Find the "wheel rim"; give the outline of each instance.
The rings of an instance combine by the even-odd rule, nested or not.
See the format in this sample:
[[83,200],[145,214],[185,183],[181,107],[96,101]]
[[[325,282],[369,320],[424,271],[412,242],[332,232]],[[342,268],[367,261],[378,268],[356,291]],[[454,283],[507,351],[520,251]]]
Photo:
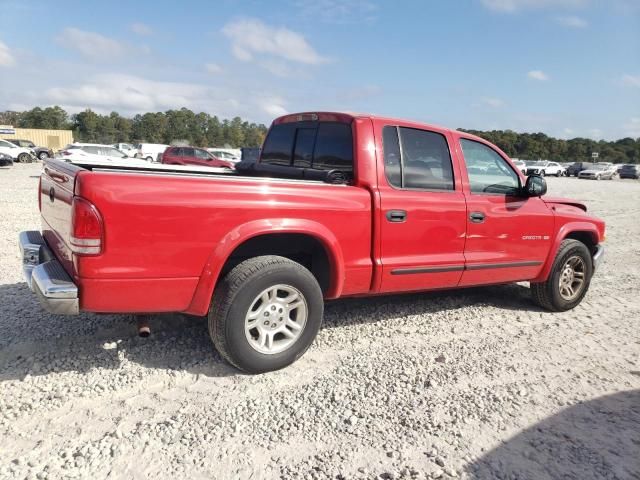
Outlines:
[[268,287],[254,299],[245,317],[245,336],[251,347],[260,353],[267,354],[276,354],[284,351],[291,347],[300,337],[305,327],[308,316],[308,309],[306,300],[300,291],[291,286],[283,284]]
[[47,157],[48,159],[48,154],[44,152],[42,152],[39,154],[39,158],[42,160],[46,159]]
[[571,301],[578,297],[582,292],[585,286],[586,266],[585,262],[582,257],[576,255],[569,258],[565,263],[561,271],[559,281],[559,291],[560,295],[564,300]]

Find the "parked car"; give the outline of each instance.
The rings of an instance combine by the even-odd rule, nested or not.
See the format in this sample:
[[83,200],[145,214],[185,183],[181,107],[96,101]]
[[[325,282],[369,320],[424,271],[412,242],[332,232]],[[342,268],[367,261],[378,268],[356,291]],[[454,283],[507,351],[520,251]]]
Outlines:
[[164,152],[169,146],[162,144],[141,143],[136,145],[137,152],[135,156],[143,159],[150,162],[159,162],[161,157]]
[[0,167],[13,166],[14,163],[12,157],[6,154],[2,153],[0,153]]
[[461,131],[408,121],[375,116],[338,113],[305,113],[282,116],[271,124],[258,163],[240,162],[235,172],[216,170],[184,174],[148,164],[145,172],[74,165],[49,159],[41,176],[39,190],[43,231],[21,232],[19,241],[26,280],[46,309],[59,314],[86,312],[149,314],[155,312],[181,312],[208,317],[208,329],[218,352],[237,368],[254,373],[281,369],[298,359],[312,343],[322,323],[324,299],[530,281],[533,299],[546,310],[566,311],[580,304],[603,257],[605,222],[586,214],[587,206],[577,201],[546,196],[546,179],[535,175],[525,178],[502,151],[485,140]]
[[595,163],[587,162],[576,162],[574,163],[568,167],[567,172],[567,176],[573,176],[578,177],[579,173],[584,170],[590,169],[594,164]]
[[579,174],[579,179],[589,179],[600,180],[604,179],[611,180],[615,177],[616,173],[616,169],[611,165],[607,165],[595,164],[590,168],[586,170],[582,170]]
[[640,165],[630,164],[624,164],[618,172],[621,179],[629,178],[636,179],[640,179]]
[[215,157],[220,159],[232,162],[238,162],[242,159],[237,155],[231,151],[231,149],[207,148],[206,150],[210,153]]
[[185,146],[179,147],[170,147],[165,150],[161,158],[161,163],[173,165],[192,165],[227,168],[232,169],[235,162],[228,160],[224,160],[216,157],[206,150],[202,148]]
[[112,145],[115,148],[123,152],[129,156],[130,157],[135,157],[138,151],[134,145],[127,143],[117,143]]
[[123,159],[132,160],[127,154],[110,145],[83,143],[74,143],[67,146],[58,153],[57,157],[62,160],[72,163],[91,161],[97,162],[112,161],[122,161]]
[[527,167],[526,162],[521,160],[513,160],[513,163],[516,168],[525,175],[526,175],[526,171]]
[[11,139],[7,141],[9,141],[17,146],[26,148],[32,150],[37,158],[44,160],[48,158],[52,158],[54,155],[52,150],[46,147],[39,147],[35,145],[32,141],[19,139]]
[[545,161],[534,161],[532,162],[527,162],[526,172],[525,175],[529,175],[554,176],[559,177],[565,175],[566,171],[565,167],[564,167],[557,162]]
[[29,163],[33,162],[36,158],[35,153],[32,149],[18,146],[6,140],[0,139],[0,153],[7,155],[13,159],[13,161],[17,161],[23,163]]

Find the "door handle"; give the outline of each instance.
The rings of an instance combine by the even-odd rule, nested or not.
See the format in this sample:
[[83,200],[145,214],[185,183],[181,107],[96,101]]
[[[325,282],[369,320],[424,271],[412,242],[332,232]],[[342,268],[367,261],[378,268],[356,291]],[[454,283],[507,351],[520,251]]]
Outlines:
[[389,222],[400,223],[405,221],[407,216],[407,212],[404,210],[390,210],[386,212],[386,217]]
[[485,217],[484,213],[480,212],[471,212],[469,216],[469,219],[474,223],[483,223],[485,219]]

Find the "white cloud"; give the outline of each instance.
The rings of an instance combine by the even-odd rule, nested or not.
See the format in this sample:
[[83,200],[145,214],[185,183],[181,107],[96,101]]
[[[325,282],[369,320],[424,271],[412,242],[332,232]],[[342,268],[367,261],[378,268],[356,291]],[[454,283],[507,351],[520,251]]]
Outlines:
[[80,107],[111,109],[120,109],[128,111],[154,111],[178,106],[195,107],[199,99],[205,96],[207,87],[201,85],[185,83],[156,81],[125,74],[103,74],[97,76],[87,83],[65,87],[56,87],[46,90],[45,95],[50,102],[76,105]]
[[223,70],[221,66],[215,63],[206,63],[205,65],[205,69],[207,73],[214,74],[219,74],[223,72]]
[[269,115],[273,117],[278,117],[287,114],[288,112],[282,104],[283,103],[282,99],[278,98],[272,98],[263,100],[260,105],[263,111]]
[[635,138],[640,138],[640,117],[632,117],[628,122],[623,125],[623,130],[627,136]]
[[586,4],[588,0],[480,0],[482,5],[493,11],[504,13],[512,13],[527,9],[558,8],[575,8],[580,7]]
[[8,46],[0,40],[0,67],[9,67],[15,64],[15,60]]
[[563,26],[571,28],[575,28],[579,29],[581,28],[585,28],[589,25],[587,21],[583,18],[576,16],[571,15],[567,16],[559,16],[555,18],[556,22]]
[[136,34],[142,36],[146,36],[150,35],[154,32],[153,31],[151,27],[143,23],[139,22],[134,23],[130,25],[130,30]]
[[232,54],[241,61],[251,61],[257,53],[261,58],[264,54],[282,58],[288,61],[311,65],[316,65],[327,62],[326,58],[317,53],[313,47],[307,42],[303,35],[283,27],[272,27],[257,19],[244,19],[231,22],[224,26],[221,32],[232,41]]
[[124,44],[115,40],[93,32],[85,31],[76,28],[70,27],[65,29],[56,37],[56,41],[62,46],[68,49],[77,51],[86,58],[98,60],[112,59],[123,55],[127,50]]
[[621,81],[624,86],[635,87],[640,88],[640,75],[634,75],[626,74],[622,76]]
[[500,108],[504,106],[505,106],[505,102],[501,99],[493,97],[482,97],[481,96],[480,101],[483,105],[493,108]]
[[347,24],[366,23],[370,24],[376,20],[378,7],[376,4],[368,0],[296,0],[292,3],[299,9],[302,16],[327,23],[343,25]]
[[549,80],[549,76],[547,74],[540,70],[532,70],[527,73],[528,77],[535,80],[540,81],[545,81]]

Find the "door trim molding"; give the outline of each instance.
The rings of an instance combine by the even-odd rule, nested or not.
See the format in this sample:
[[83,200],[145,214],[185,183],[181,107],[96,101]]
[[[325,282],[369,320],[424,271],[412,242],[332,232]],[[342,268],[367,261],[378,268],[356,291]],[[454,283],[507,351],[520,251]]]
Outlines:
[[458,271],[473,270],[477,270],[506,268],[529,267],[542,265],[543,261],[523,261],[521,262],[493,263],[489,263],[465,265],[424,266],[401,268],[397,268],[390,271],[391,275],[421,274],[424,273],[442,273]]
[[464,271],[464,265],[446,266],[419,267],[399,268],[391,270],[391,275],[419,274],[422,273],[441,273],[457,271]]

